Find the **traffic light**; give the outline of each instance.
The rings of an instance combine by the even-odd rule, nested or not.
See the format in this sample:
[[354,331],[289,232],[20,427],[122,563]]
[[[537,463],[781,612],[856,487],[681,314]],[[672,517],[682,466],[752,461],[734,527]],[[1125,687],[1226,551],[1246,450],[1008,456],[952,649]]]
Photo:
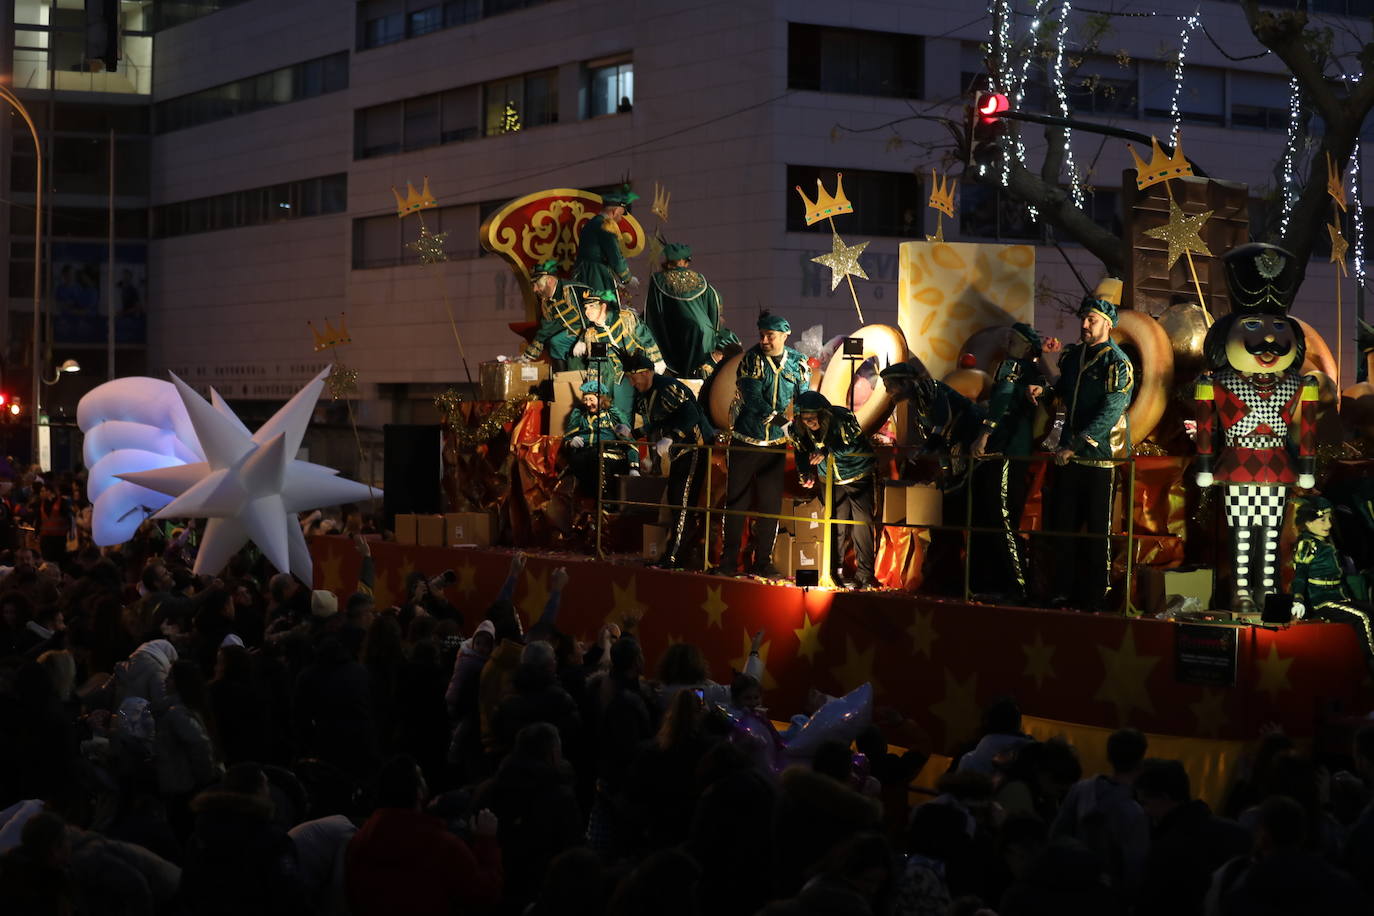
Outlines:
[[1008,97],[1003,94],[985,90],[976,92],[973,103],[968,110],[967,166],[974,167],[981,160],[986,160],[997,149],[997,143],[1005,132],[1003,114],[1010,109]]

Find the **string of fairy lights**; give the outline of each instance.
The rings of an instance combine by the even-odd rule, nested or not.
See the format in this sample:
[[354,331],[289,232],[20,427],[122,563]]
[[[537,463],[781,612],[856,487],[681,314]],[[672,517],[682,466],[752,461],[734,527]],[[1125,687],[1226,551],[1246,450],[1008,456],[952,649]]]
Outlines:
[[[1060,10],[1059,27],[1055,42],[1054,65],[1051,76],[1051,85],[1058,103],[1059,115],[1066,118],[1070,116],[1067,88],[1063,72],[1063,65],[1067,36],[1069,18],[1072,11],[1070,0],[1064,0]],[[1075,205],[1081,209],[1086,205],[1081,178],[1073,153],[1071,135],[1066,132],[1064,150],[1064,160],[1069,179],[1070,193]]]
[[1170,107],[1170,115],[1173,125],[1171,136],[1172,144],[1176,147],[1180,139],[1181,123],[1180,99],[1184,83],[1184,72],[1186,55],[1192,34],[1200,22],[1197,11],[1184,18],[1180,35],[1179,51],[1174,64],[1174,82]]
[[1290,78],[1290,94],[1289,119],[1287,127],[1287,138],[1284,154],[1280,191],[1282,204],[1280,224],[1282,233],[1287,233],[1293,204],[1296,194],[1292,178],[1294,170],[1300,131],[1300,87],[1296,78]]

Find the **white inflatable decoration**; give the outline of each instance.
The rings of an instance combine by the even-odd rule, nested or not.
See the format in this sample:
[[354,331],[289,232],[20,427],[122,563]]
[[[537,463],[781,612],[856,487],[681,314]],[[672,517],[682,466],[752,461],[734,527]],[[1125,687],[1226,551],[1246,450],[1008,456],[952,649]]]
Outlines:
[[[334,469],[294,459],[329,370],[320,373],[255,433],[251,433],[215,391],[210,404],[173,374],[173,385],[148,378],[121,379],[103,385],[84,396],[78,409],[78,423],[87,437],[94,540],[102,545],[127,541],[144,517],[137,509],[157,509],[155,518],[209,518],[193,572],[215,575],[250,538],[279,570],[288,570],[305,582],[312,582],[312,563],[296,512],[379,496],[380,490],[338,476]],[[174,404],[165,397],[168,389],[178,398]]]

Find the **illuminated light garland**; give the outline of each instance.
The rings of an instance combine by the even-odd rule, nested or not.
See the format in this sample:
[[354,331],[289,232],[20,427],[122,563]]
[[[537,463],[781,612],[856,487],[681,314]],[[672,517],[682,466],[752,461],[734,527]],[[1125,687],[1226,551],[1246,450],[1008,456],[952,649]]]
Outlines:
[[1300,116],[1300,87],[1296,78],[1290,78],[1290,116],[1283,162],[1281,195],[1282,202],[1280,226],[1282,235],[1286,235],[1294,202],[1293,177]]
[[1364,231],[1362,215],[1362,200],[1360,171],[1361,143],[1357,136],[1352,154],[1350,172],[1355,241],[1354,268],[1358,284],[1363,288],[1364,280],[1364,262],[1363,258],[1364,238]]
[[[1070,111],[1063,73],[1063,61],[1071,4],[1069,0],[1065,0],[1061,8],[1060,28],[1056,37],[1055,60],[1051,76],[1052,86],[1059,104],[1060,116],[1069,118]],[[1065,130],[1065,163],[1068,173],[1071,195],[1075,205],[1081,209],[1085,207],[1085,200],[1080,175],[1073,156],[1072,137],[1071,131]]]
[[1180,49],[1175,62],[1174,75],[1174,84],[1170,108],[1170,114],[1173,124],[1172,137],[1172,145],[1177,146],[1180,137],[1181,123],[1181,114],[1179,108],[1179,102],[1184,80],[1185,59],[1192,34],[1199,24],[1200,20],[1196,12],[1182,20],[1184,24],[1180,36]]

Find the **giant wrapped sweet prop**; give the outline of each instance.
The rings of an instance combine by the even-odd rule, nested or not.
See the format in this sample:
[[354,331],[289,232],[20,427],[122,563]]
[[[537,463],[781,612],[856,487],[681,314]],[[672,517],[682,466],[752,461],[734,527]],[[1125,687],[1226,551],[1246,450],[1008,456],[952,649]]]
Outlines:
[[197,574],[216,575],[251,538],[278,570],[289,571],[305,582],[312,582],[312,560],[296,515],[300,511],[380,497],[381,490],[339,477],[335,469],[295,459],[329,370],[316,376],[255,433],[250,433],[224,400],[212,390],[212,405],[174,375],[172,383],[138,377],[112,380],[84,395],[78,406],[78,425],[86,435],[84,458],[89,470],[88,496],[93,502],[93,537],[100,546],[126,542],[149,513],[159,518],[209,518],[193,570]]
[[[1198,410],[1198,486],[1223,485],[1225,518],[1232,535],[1233,576],[1231,608],[1234,612],[1249,613],[1263,606],[1265,596],[1277,591],[1279,542],[1288,489],[1314,487],[1317,382],[1301,374],[1305,349],[1304,331],[1288,315],[1298,284],[1298,267],[1292,254],[1272,245],[1256,243],[1235,247],[1223,258],[1233,311],[1216,322],[1208,333],[1204,349],[1213,372],[1200,378],[1195,391]],[[1295,463],[1289,455],[1290,427],[1298,425],[1298,457]]]

